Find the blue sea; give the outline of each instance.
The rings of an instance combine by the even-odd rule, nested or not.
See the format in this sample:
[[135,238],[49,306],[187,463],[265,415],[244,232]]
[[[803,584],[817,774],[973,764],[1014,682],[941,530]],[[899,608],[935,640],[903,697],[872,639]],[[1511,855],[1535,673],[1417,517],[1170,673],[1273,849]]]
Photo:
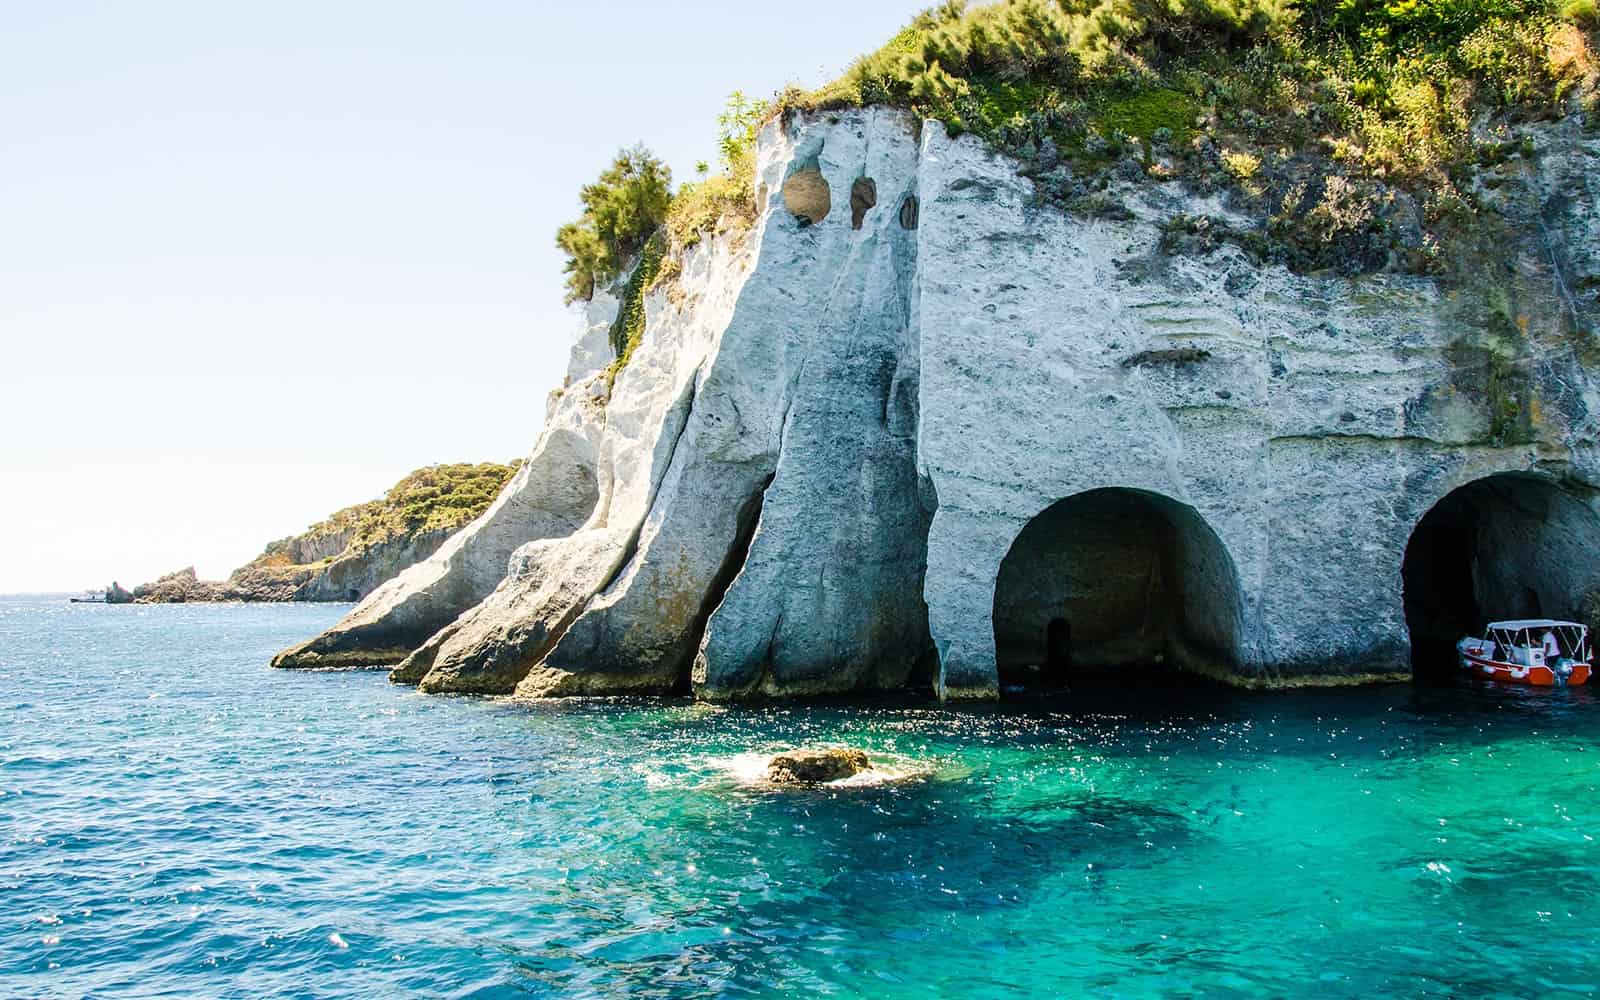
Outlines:
[[[52,598],[0,599],[0,997],[755,997],[1308,996],[1591,997],[1600,992],[1600,702],[1591,691],[1392,687],[1253,695],[1204,689],[1118,692],[954,710],[926,701],[722,708],[678,700],[585,700],[531,706],[478,698],[421,696],[374,673],[282,673],[267,668],[271,653],[336,621],[342,605],[95,607]],[[844,787],[778,792],[757,783],[762,753],[815,742],[860,744],[884,764],[879,778]]]

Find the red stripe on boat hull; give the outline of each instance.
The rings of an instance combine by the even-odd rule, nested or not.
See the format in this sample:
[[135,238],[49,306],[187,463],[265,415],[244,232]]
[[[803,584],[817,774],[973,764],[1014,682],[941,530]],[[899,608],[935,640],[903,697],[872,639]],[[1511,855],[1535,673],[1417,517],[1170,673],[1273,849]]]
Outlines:
[[[1524,666],[1485,659],[1462,653],[1461,666],[1473,675],[1497,681],[1535,686],[1558,686],[1556,675],[1551,668],[1544,666]],[[1575,664],[1573,672],[1567,680],[1566,686],[1580,686],[1587,683],[1591,672],[1589,664]]]

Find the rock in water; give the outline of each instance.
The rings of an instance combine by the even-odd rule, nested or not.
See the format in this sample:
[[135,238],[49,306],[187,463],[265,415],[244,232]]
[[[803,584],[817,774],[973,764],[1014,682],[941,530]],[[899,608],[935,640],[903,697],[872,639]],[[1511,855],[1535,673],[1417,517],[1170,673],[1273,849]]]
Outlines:
[[777,784],[817,784],[840,780],[871,769],[871,764],[865,752],[851,748],[825,748],[821,749],[799,749],[775,756],[769,763],[767,771],[768,780]]

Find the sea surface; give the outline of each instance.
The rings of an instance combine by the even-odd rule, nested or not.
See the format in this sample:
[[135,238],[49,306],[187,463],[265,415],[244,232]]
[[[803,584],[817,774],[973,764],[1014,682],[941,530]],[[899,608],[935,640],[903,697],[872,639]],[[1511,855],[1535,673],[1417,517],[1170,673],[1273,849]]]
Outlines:
[[[266,668],[272,652],[337,620],[346,606],[72,606],[57,598],[0,598],[0,997],[586,997],[817,996],[893,998],[1067,996],[1591,997],[1600,992],[1600,702],[1591,691],[1396,687],[1257,695],[1202,690],[1122,692],[956,710],[925,702],[720,709],[679,700],[589,700],[532,706],[478,698],[420,696],[373,673],[282,673]],[[884,763],[887,780],[784,793],[759,786],[760,755],[797,744],[860,744]]]

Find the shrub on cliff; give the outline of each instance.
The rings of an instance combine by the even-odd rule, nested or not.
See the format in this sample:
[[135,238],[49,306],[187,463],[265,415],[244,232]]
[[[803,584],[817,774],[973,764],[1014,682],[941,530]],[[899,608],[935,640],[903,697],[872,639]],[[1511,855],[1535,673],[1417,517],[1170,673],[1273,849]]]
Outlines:
[[423,467],[409,474],[390,489],[358,528],[352,545],[359,547],[403,534],[460,527],[480,514],[489,506],[520,463],[505,465],[494,463],[458,463]]
[[781,108],[819,109],[878,104],[900,105],[945,122],[955,131],[973,131],[1027,162],[1052,149],[1089,159],[1115,153],[1126,139],[1183,143],[1187,131],[1231,132],[1292,149],[1321,138],[1374,173],[1413,178],[1441,175],[1470,154],[1467,130],[1474,110],[1520,106],[1536,112],[1556,109],[1574,98],[1596,110],[1600,72],[1596,69],[1594,0],[1015,0],[973,9],[951,0],[920,15],[884,47],[857,61],[841,79],[810,93],[791,88],[780,97]]
[[725,218],[746,224],[755,217],[754,150],[757,131],[768,112],[768,102],[750,99],[735,90],[718,120],[720,171],[672,192],[670,170],[642,146],[621,152],[610,168],[580,194],[585,207],[583,219],[563,226],[557,233],[557,245],[567,253],[567,303],[592,298],[597,283],[608,283],[628,274],[609,339],[616,358],[607,371],[610,380],[625,366],[644,335],[644,297],[655,282],[675,276],[681,251],[698,243],[703,233]]
[[671,169],[641,145],[621,151],[595,182],[583,187],[579,196],[585,210],[579,220],[560,227],[555,240],[568,257],[565,267],[568,302],[591,298],[596,284],[615,280],[665,220],[671,200]]
[[674,249],[680,250],[697,244],[703,233],[724,218],[748,221],[754,218],[756,211],[754,185],[756,135],[769,110],[769,101],[749,99],[742,91],[733,91],[718,119],[718,143],[721,171],[696,182],[685,184],[675,197],[667,218],[667,231]]
[[129,598],[151,603],[173,603],[189,601],[293,601],[302,588],[340,558],[360,554],[372,546],[393,541],[415,542],[415,534],[454,531],[485,511],[520,464],[460,463],[424,467],[407,475],[387,491],[383,498],[339,510],[300,534],[269,543],[261,554],[220,582],[198,580],[192,567],[138,587]]
[[520,465],[487,462],[430,465],[411,472],[390,488],[382,498],[339,510],[297,536],[272,543],[249,567],[282,567],[296,565],[289,553],[297,544],[300,549],[316,548],[316,540],[343,535],[349,538],[346,548],[359,549],[423,531],[451,530],[464,525],[485,511]]

